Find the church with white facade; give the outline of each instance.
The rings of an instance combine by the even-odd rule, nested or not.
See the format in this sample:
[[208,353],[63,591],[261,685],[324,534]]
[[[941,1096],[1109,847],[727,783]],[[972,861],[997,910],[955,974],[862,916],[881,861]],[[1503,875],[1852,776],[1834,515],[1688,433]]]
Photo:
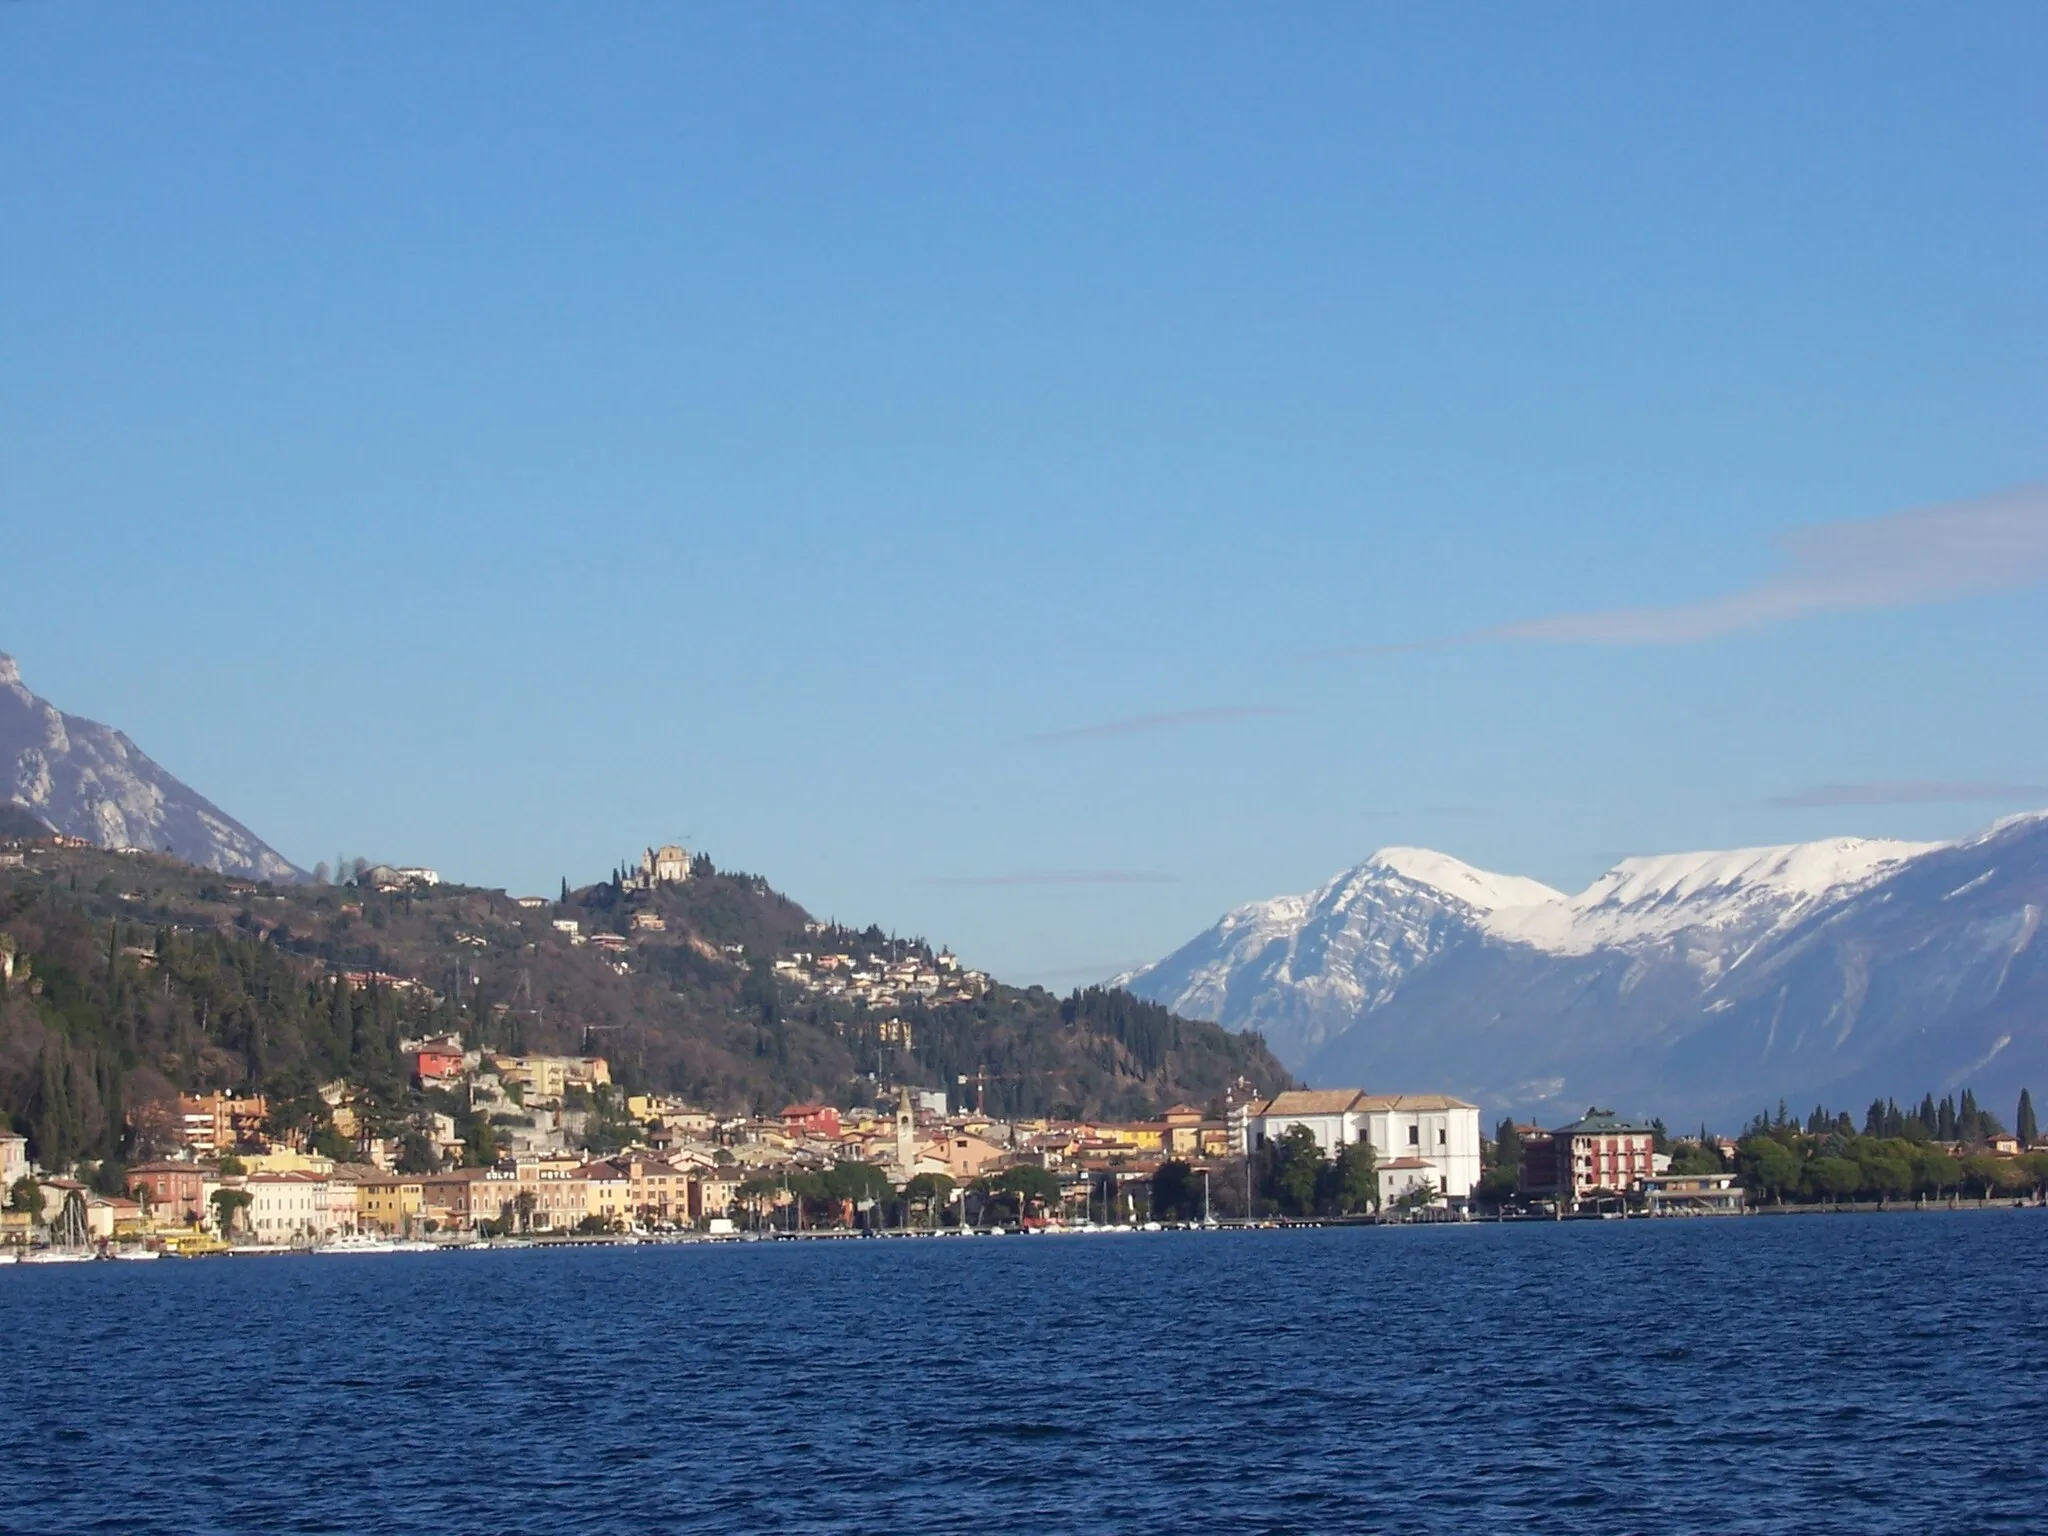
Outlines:
[[1307,1127],[1326,1156],[1334,1157],[1342,1147],[1365,1140],[1372,1146],[1380,1180],[1383,1207],[1422,1185],[1434,1190],[1437,1198],[1460,1204],[1469,1199],[1481,1176],[1479,1106],[1456,1098],[1434,1094],[1367,1094],[1356,1089],[1287,1091],[1263,1102],[1249,1102],[1238,1114],[1237,1149],[1254,1151],[1285,1136],[1295,1126]]

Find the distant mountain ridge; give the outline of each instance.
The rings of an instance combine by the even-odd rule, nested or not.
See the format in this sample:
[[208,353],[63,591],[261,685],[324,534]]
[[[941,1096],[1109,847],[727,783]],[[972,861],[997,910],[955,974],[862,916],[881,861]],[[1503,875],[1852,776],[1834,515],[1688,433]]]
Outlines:
[[1967,1082],[1988,1102],[2048,1079],[2048,949],[2035,940],[2048,900],[2048,813],[2008,818],[1981,835],[1945,845],[1857,839],[1624,860],[1578,895],[1483,871],[1429,850],[1387,848],[1309,894],[1244,905],[1165,959],[1117,980],[1180,1013],[1262,1033],[1281,1060],[1312,1082],[1439,1088],[1538,1119],[1598,1101],[1679,1118],[1741,1119],[1779,1098],[1836,1105]]
[[83,838],[101,847],[171,851],[190,864],[261,881],[288,882],[302,878],[302,872],[243,825],[171,775],[118,730],[61,711],[25,688],[13,658],[0,652],[0,795],[58,833]]

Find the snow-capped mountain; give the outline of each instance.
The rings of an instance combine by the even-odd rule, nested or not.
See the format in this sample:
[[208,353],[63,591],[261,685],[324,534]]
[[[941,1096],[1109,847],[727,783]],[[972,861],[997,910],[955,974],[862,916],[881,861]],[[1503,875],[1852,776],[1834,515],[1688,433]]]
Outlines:
[[2048,897],[2048,815],[2015,818],[1955,845],[1861,839],[1628,860],[1571,897],[1529,880],[1493,875],[1428,850],[1386,849],[1312,893],[1239,907],[1174,954],[1121,980],[1137,994],[1237,1029],[1259,1029],[1283,1060],[1314,1082],[1450,1089],[1502,1111],[1545,1115],[1609,1100],[1670,1118],[1743,1117],[1783,1097],[1834,1104],[1967,1082],[1989,1103],[2025,1078],[2048,1083],[2048,951],[2033,944]]
[[1427,964],[1452,940],[1473,931],[1495,912],[1539,912],[1566,898],[1534,880],[1489,874],[1432,850],[1392,847],[1381,851],[1311,893],[1249,904],[1231,911],[1213,928],[1171,956],[1116,980],[1141,996],[1167,1002],[1185,1016],[1215,1020],[1235,1029],[1258,1028],[1280,1059],[1294,1066],[1313,1057],[1332,1034],[1342,1032],[1361,1014],[1389,1001],[1403,978]]
[[111,848],[133,847],[172,851],[188,863],[259,880],[288,881],[301,877],[296,867],[247,829],[165,771],[118,730],[62,712],[26,689],[13,659],[0,652],[0,797],[24,808],[54,830]]

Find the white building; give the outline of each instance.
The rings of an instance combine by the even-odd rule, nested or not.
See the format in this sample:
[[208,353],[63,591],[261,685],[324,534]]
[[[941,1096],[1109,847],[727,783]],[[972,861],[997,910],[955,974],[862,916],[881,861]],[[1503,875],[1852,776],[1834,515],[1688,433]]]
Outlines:
[[1310,1130],[1326,1157],[1361,1140],[1369,1142],[1382,1171],[1382,1198],[1393,1199],[1418,1183],[1432,1183],[1439,1195],[1458,1202],[1469,1198],[1481,1175],[1479,1113],[1477,1105],[1444,1095],[1369,1095],[1357,1090],[1291,1090],[1261,1104],[1247,1104],[1243,1118],[1245,1143],[1253,1150],[1280,1138],[1297,1125]]
[[0,1134],[0,1191],[10,1190],[15,1182],[29,1173],[26,1138],[10,1134]]
[[250,1198],[249,1207],[238,1219],[260,1244],[285,1244],[296,1240],[318,1240],[355,1228],[355,1185],[306,1173],[257,1173],[246,1177],[241,1188]]
[[685,883],[691,876],[692,857],[689,850],[678,845],[671,844],[645,850],[637,871],[627,874],[624,884],[627,889],[651,891],[661,886]]

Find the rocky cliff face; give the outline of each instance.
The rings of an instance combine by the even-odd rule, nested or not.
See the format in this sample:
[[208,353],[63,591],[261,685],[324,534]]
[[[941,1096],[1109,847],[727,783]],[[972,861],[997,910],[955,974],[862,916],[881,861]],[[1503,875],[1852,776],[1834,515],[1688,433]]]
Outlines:
[[170,851],[188,863],[255,880],[293,881],[302,873],[248,829],[165,771],[120,731],[64,712],[28,691],[12,658],[0,653],[0,797],[22,807],[60,833],[85,838],[102,847]]

